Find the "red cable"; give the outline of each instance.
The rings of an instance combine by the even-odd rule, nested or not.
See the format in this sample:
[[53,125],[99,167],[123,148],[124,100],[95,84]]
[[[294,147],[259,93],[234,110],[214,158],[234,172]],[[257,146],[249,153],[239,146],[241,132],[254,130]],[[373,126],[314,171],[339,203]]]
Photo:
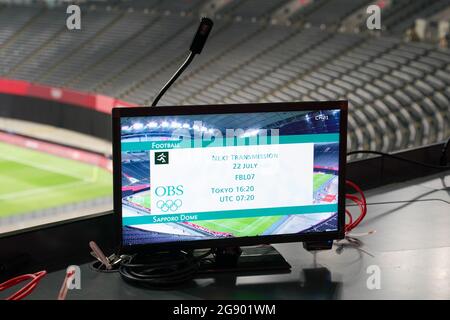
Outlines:
[[0,284],[0,291],[2,291],[12,287],[24,281],[32,280],[16,292],[10,296],[5,299],[8,300],[20,300],[31,294],[38,284],[41,279],[46,275],[46,270],[31,274],[27,274],[15,277]]
[[347,215],[351,216],[350,222],[346,224],[345,229],[346,234],[359,225],[366,215],[367,211],[367,204],[365,196],[361,188],[351,181],[347,180],[346,184],[352,188],[358,193],[359,193],[360,197],[350,194],[346,194],[346,199],[348,199],[352,201],[356,204],[357,204],[360,209],[360,214],[357,219],[353,221],[353,218],[349,210],[346,210]]
[[361,201],[357,200],[354,200],[354,201],[358,206],[360,210],[360,214],[357,219],[347,226],[348,231],[349,231],[355,228],[363,219],[365,215],[365,210],[364,205]]
[[[347,195],[346,198],[353,201],[356,205],[357,204],[360,209],[360,214],[356,220],[351,223],[351,224],[347,225],[346,230],[348,232],[355,228],[364,218],[367,212],[367,208],[365,198],[361,190],[357,187],[354,189],[357,190],[361,195],[361,199],[355,196],[351,195]],[[354,185],[350,184],[348,184],[352,186]]]
[[351,225],[353,222],[353,217],[349,210],[346,210],[346,213],[349,218],[349,221],[346,225],[347,228],[347,225]]

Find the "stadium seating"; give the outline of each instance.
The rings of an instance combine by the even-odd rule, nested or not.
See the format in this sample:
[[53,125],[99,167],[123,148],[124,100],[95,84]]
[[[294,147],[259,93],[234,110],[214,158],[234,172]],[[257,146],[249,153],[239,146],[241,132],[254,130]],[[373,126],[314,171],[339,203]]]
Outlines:
[[[161,101],[161,105],[237,103],[288,101],[349,99],[350,103],[349,124],[349,149],[369,148],[385,151],[392,151],[440,141],[450,135],[450,51],[429,43],[404,42],[404,34],[417,17],[429,16],[449,6],[450,1],[394,0],[384,13],[383,22],[386,30],[379,34],[338,32],[336,27],[346,17],[371,2],[364,0],[316,0],[290,16],[289,23],[271,21],[271,14],[286,4],[289,0],[263,1],[262,0],[232,1],[217,10],[213,33],[204,51]],[[202,0],[180,1],[121,1],[115,6],[102,5],[83,7],[82,32],[65,30],[65,8],[0,6],[0,76],[101,93],[139,104],[150,104],[159,89],[176,69],[184,57],[198,22],[199,13],[207,2]]]
[[400,35],[407,29],[413,26],[416,19],[430,16],[430,15],[449,6],[450,2],[449,0],[432,1],[422,0],[395,0],[391,9],[387,10],[384,23],[387,27],[388,30],[398,35]]
[[367,6],[371,1],[365,0],[329,0],[327,1],[316,1],[318,2],[316,10],[309,11],[309,14],[302,14],[301,18],[307,22],[315,26],[325,25],[326,26],[339,24],[338,23],[349,14],[361,7],[365,5]]
[[316,232],[323,232],[323,231],[332,229],[336,222],[338,218],[337,215],[333,215],[333,216],[326,220],[321,222],[318,224],[314,226],[303,231],[303,232],[307,232],[311,233]]
[[[134,162],[127,163],[123,165],[123,172],[124,176],[128,176],[138,180],[139,185],[140,184],[144,184],[149,183],[149,175],[148,173],[150,172],[149,165],[148,161],[143,162],[133,163]],[[123,180],[123,185],[129,185],[130,181]],[[125,179],[125,177],[122,178]]]
[[338,159],[339,149],[337,145],[337,144],[332,145],[328,144],[320,146],[320,145],[316,147],[315,152],[315,157],[314,161],[315,165],[316,165],[322,168],[336,168],[338,167],[338,163],[336,163],[336,159]]

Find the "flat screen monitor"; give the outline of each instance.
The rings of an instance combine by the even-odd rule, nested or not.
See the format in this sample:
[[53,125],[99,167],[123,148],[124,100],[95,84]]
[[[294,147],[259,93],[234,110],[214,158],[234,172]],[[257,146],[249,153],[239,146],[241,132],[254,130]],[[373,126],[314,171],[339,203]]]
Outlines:
[[344,203],[345,164],[347,120],[347,101],[313,102],[200,106],[113,108],[114,204],[121,246],[124,251],[139,249],[198,248],[237,246],[303,241],[325,241],[343,237],[345,220]]

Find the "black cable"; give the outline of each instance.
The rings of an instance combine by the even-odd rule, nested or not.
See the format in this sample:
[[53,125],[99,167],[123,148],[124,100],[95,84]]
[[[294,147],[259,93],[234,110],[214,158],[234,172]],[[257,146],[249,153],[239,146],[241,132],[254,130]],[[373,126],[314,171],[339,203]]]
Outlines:
[[450,166],[444,165],[445,166],[440,165],[436,165],[425,163],[418,161],[391,154],[383,152],[378,151],[366,150],[358,150],[356,151],[348,152],[347,155],[348,156],[359,154],[371,154],[392,158],[401,161],[406,162],[420,166],[435,169],[439,169],[441,170],[446,169],[450,169]]
[[382,219],[382,218],[407,207],[417,202],[423,198],[430,195],[434,193],[443,191],[443,189],[433,189],[431,190],[426,192],[419,195],[408,201],[403,203],[398,206],[387,211],[374,217],[373,217],[366,219],[366,224],[368,221],[372,221]]
[[170,287],[179,285],[193,279],[199,268],[199,265],[202,260],[211,254],[211,250],[199,256],[195,256],[192,252],[177,251],[173,252],[160,253],[141,255],[138,254],[131,257],[120,265],[119,272],[124,280],[134,285],[152,288]]
[[[376,202],[366,203],[367,206],[379,205],[396,204],[407,204],[419,202],[442,202],[448,204],[450,204],[450,202],[442,199],[434,198],[432,199],[426,199],[408,200],[388,201]],[[346,204],[346,206],[351,207],[355,207],[359,205],[355,204]]]
[[159,101],[161,98],[169,88],[178,78],[184,71],[194,59],[195,55],[192,51],[190,51],[188,56],[181,66],[164,86],[160,91],[154,100],[152,104],[152,106],[156,106]]
[[95,260],[89,264],[89,268],[93,271],[103,273],[114,273],[118,272],[118,268],[107,269],[103,264],[103,263],[97,260]]
[[449,138],[446,143],[445,143],[441,152],[440,165],[442,166],[446,166],[448,162],[447,157],[447,153],[450,146],[450,138]]

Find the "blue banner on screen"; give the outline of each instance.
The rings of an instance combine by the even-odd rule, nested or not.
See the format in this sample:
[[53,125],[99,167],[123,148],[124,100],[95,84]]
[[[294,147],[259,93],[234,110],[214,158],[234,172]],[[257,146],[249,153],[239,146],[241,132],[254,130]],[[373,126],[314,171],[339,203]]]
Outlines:
[[313,111],[164,116],[121,118],[122,217],[123,245],[131,245],[241,237],[338,231],[339,135],[340,110]]

